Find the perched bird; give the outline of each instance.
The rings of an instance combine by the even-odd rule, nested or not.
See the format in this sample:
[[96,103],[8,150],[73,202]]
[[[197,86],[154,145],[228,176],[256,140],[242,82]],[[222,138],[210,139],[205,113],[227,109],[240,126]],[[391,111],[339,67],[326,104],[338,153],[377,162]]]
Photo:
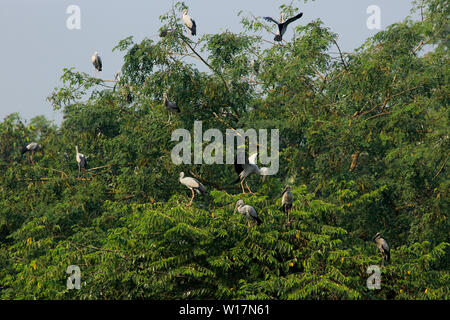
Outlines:
[[102,71],[102,61],[99,55],[98,56],[98,52],[95,52],[91,59],[92,62],[94,66],[95,70],[99,72]]
[[78,164],[78,168],[80,173],[82,168],[83,170],[87,169],[87,163],[86,156],[83,154],[79,153],[78,148],[78,146],[76,146],[76,160]]
[[34,163],[33,158],[34,152],[39,150],[40,148],[40,147],[36,142],[32,142],[22,148],[21,151],[21,155],[22,155],[27,152],[31,152],[31,154],[29,158],[29,160],[33,165]]
[[[260,225],[262,224],[262,220],[258,217],[258,215],[256,211],[253,207],[249,205],[245,205],[243,200],[238,200],[235,207],[234,213],[237,211],[242,214],[247,218],[248,225],[248,229],[249,229],[255,225]],[[254,221],[253,225],[250,225],[251,220],[253,223]]]
[[[247,159],[245,159],[245,164],[239,164],[236,157],[234,165],[235,169],[239,176],[234,183],[240,182],[242,189],[244,195],[246,193],[244,189],[243,183],[246,178],[252,174],[258,174],[263,176],[263,180],[268,173],[269,168],[264,167],[260,168],[256,165],[257,159],[257,152]],[[251,194],[255,194],[250,190],[247,181],[245,181],[247,188]]]
[[184,172],[180,172],[179,182],[184,185],[192,191],[192,197],[188,205],[186,206],[190,206],[192,204],[195,195],[194,190],[199,194],[201,195],[205,193],[206,193],[206,189],[197,179],[190,177],[184,177]]
[[282,13],[281,16],[281,21],[279,22],[274,19],[270,17],[264,17],[265,20],[276,23],[278,27],[278,31],[277,34],[274,39],[276,41],[282,41],[282,38],[286,31],[289,24],[295,21],[303,16],[303,13],[300,13],[284,22],[284,13]]
[[187,14],[189,10],[185,9],[183,11],[182,17],[183,21],[186,26],[191,32],[192,36],[195,36],[196,34],[196,24],[194,20]]
[[116,82],[120,82],[120,70],[118,70],[115,75],[114,79]]
[[281,198],[282,196],[282,208],[283,212],[287,215],[287,224],[289,224],[290,223],[289,218],[289,213],[292,208],[293,200],[293,196],[291,192],[289,191],[291,190],[290,186],[286,186],[282,193]]
[[162,38],[166,37],[169,33],[171,33],[175,31],[176,30],[168,28],[165,28],[161,29],[159,36]]
[[176,102],[170,101],[168,100],[167,95],[165,92],[163,94],[164,104],[167,110],[170,112],[180,113],[181,111],[179,107],[177,106]]
[[373,239],[376,243],[379,250],[382,256],[382,266],[384,266],[384,261],[390,262],[390,249],[388,244],[385,239],[381,238],[381,234],[378,232],[374,237]]

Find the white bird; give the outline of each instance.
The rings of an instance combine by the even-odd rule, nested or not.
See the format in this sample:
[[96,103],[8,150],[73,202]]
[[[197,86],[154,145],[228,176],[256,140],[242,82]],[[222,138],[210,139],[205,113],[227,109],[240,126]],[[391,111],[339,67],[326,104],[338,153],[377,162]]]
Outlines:
[[374,237],[373,239],[376,243],[379,250],[382,256],[382,266],[384,266],[384,262],[385,260],[389,262],[390,260],[390,249],[388,244],[386,240],[382,238],[381,239],[381,234],[378,232]]
[[196,34],[196,24],[194,20],[187,14],[189,10],[185,9],[184,8],[182,15],[182,17],[183,21],[186,26],[191,32],[192,36],[195,36]]
[[282,209],[287,216],[287,224],[289,224],[290,223],[289,218],[289,213],[292,208],[293,200],[293,196],[291,192],[290,193],[291,188],[288,186],[286,186],[282,193],[281,198],[282,196]]
[[29,160],[33,165],[34,163],[33,158],[34,152],[39,150],[40,148],[40,147],[36,142],[32,142],[30,143],[21,149],[21,155],[22,155],[27,152],[31,152],[31,154],[29,158]]
[[265,167],[260,168],[256,165],[257,159],[257,152],[247,159],[244,164],[239,164],[236,158],[234,165],[235,169],[239,176],[234,183],[240,182],[242,189],[244,195],[246,193],[244,189],[243,183],[245,179],[246,186],[250,193],[254,195],[254,194],[250,189],[247,182],[246,178],[252,174],[256,174],[263,175],[263,180],[268,173],[269,168]]
[[76,160],[78,164],[78,168],[80,173],[81,169],[87,169],[87,163],[86,156],[83,154],[79,153],[78,146],[76,146]]
[[[247,218],[248,225],[248,229],[249,229],[255,225],[259,225],[262,224],[262,220],[258,217],[258,215],[256,211],[253,207],[249,205],[245,205],[243,200],[238,200],[235,207],[234,213],[237,211],[242,214]],[[250,225],[250,221],[254,222],[252,226]]]
[[94,66],[95,70],[99,72],[102,71],[102,61],[97,51],[96,51],[92,57],[91,56],[91,60]]
[[303,13],[300,13],[284,22],[284,13],[281,13],[281,21],[279,22],[274,19],[270,17],[264,17],[264,19],[270,22],[273,22],[277,24],[278,28],[277,34],[274,39],[276,41],[282,41],[283,36],[286,31],[289,24],[295,21],[303,16]]
[[116,82],[120,82],[120,70],[118,70],[115,75],[114,79]]
[[191,205],[195,196],[194,189],[199,195],[206,193],[206,189],[197,179],[190,177],[184,177],[184,172],[180,172],[179,182],[184,185],[192,191],[192,197],[189,203],[187,206]]

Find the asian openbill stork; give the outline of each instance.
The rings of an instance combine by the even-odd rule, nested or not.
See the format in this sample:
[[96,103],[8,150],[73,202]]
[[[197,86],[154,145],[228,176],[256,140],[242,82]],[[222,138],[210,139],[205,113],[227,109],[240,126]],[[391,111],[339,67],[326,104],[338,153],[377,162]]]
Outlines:
[[288,226],[290,222],[289,219],[289,215],[290,211],[292,208],[293,200],[293,196],[291,192],[289,191],[291,190],[290,186],[286,186],[282,193],[281,197],[282,199],[282,208],[283,212],[287,215],[287,224]]
[[[242,214],[247,218],[248,226],[248,230],[255,225],[259,225],[262,224],[262,220],[258,217],[258,215],[256,211],[253,207],[249,205],[245,205],[243,200],[238,200],[235,207],[234,213],[237,211]],[[253,225],[250,225],[250,222],[253,222]]]
[[382,256],[382,266],[384,266],[384,261],[390,262],[390,248],[387,242],[384,238],[382,238],[380,233],[379,232],[374,236],[373,240],[375,241],[378,248]]
[[179,182],[184,185],[192,191],[192,197],[190,201],[187,205],[188,206],[192,205],[195,195],[194,190],[199,194],[201,195],[205,193],[206,193],[206,189],[197,179],[190,177],[184,177],[184,172],[180,172]]
[[166,108],[169,112],[180,113],[181,111],[179,107],[177,106],[176,102],[175,102],[168,100],[167,95],[164,91],[163,96],[164,104]]
[[79,153],[78,146],[76,146],[76,160],[78,164],[79,174],[81,171],[81,169],[86,170],[87,168],[87,163],[86,156],[83,154]]
[[102,61],[97,51],[96,51],[91,58],[91,60],[93,64],[96,71],[98,72],[102,71]]
[[264,17],[265,20],[276,23],[278,27],[278,30],[276,36],[274,37],[274,41],[282,41],[282,38],[286,31],[289,24],[295,21],[303,16],[303,13],[300,13],[293,17],[285,21],[284,20],[284,13],[281,13],[281,21],[279,22],[274,19],[270,17]]
[[33,158],[34,152],[39,150],[40,148],[39,144],[36,143],[36,142],[32,142],[22,148],[21,151],[21,155],[22,155],[27,152],[29,152],[31,153],[29,159],[29,163],[30,161],[33,165],[34,163]]
[[234,183],[240,182],[242,189],[244,195],[246,193],[243,185],[244,179],[247,188],[251,194],[255,195],[250,189],[247,182],[246,178],[252,174],[258,174],[263,176],[263,180],[266,175],[267,175],[269,168],[264,167],[260,168],[256,165],[257,159],[258,152],[246,159],[244,164],[239,164],[236,157],[234,165],[235,169],[239,176]]
[[184,9],[182,14],[182,18],[184,23],[186,26],[191,32],[192,36],[195,36],[196,34],[196,24],[194,20],[188,15],[188,10],[186,9]]

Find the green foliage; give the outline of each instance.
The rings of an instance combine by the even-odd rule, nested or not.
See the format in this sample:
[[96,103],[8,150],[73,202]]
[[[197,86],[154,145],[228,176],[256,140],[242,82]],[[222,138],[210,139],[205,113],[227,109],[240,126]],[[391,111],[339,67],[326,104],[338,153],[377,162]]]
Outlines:
[[[179,17],[186,4],[178,2],[171,11],[161,16],[162,30],[174,30],[156,42],[147,38],[136,44],[131,36],[119,42],[115,49],[124,52],[121,80],[114,85],[72,69],[63,69],[62,86],[49,95],[49,101],[64,113],[64,121],[58,129],[43,117],[35,117],[26,125],[16,113],[8,116],[0,124],[0,299],[450,299],[450,225],[449,221],[448,134],[448,35],[447,20],[449,7],[447,0],[418,0],[416,9],[424,15],[421,21],[404,20],[376,34],[353,53],[340,52],[336,35],[319,20],[295,27],[295,36],[289,41],[268,46],[259,33],[274,26],[259,19],[242,18],[244,33],[206,34],[195,43],[187,37]],[[173,165],[170,154],[175,142],[171,141],[171,133],[180,127],[191,131],[195,120],[202,120],[204,129],[280,129],[280,171],[263,182],[258,176],[248,178],[255,196],[241,195],[232,165]],[[391,247],[391,261],[381,268],[381,290],[367,290],[367,266],[381,264],[381,258],[372,237],[380,231]],[[179,171],[200,179],[209,193],[195,198],[193,207],[185,207],[191,192],[178,182]],[[232,210],[239,198],[256,208],[264,224],[248,230],[245,218]],[[295,200],[289,225],[281,208],[280,194],[286,184],[290,184]],[[82,290],[66,289],[67,266],[76,264],[81,268]],[[19,154],[20,148],[33,140],[43,147],[34,156],[34,166]],[[75,144],[88,158],[89,169],[79,174],[75,160]],[[180,107],[181,113],[168,115],[163,103],[163,92]],[[280,7],[288,16],[298,11],[292,4]]]

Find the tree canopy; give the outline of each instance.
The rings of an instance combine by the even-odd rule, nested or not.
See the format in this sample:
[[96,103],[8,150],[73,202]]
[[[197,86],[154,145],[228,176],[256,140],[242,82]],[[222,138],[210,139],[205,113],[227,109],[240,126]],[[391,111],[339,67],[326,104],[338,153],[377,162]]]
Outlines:
[[[1,299],[450,299],[450,242],[448,161],[450,146],[449,133],[448,0],[425,0],[414,3],[422,18],[418,21],[407,18],[375,34],[351,54],[340,50],[338,36],[319,20],[291,25],[296,34],[290,38],[285,34],[282,44],[268,42],[267,32],[277,26],[258,18],[242,16],[242,33],[205,34],[198,38],[187,37],[180,17],[185,4],[181,2],[161,17],[161,30],[172,30],[156,41],[147,38],[137,44],[131,37],[121,40],[114,49],[125,53],[120,82],[108,82],[68,68],[63,70],[62,86],[55,89],[48,98],[55,110],[61,110],[65,116],[60,127],[39,116],[27,123],[14,113],[0,122],[0,293]],[[171,161],[172,132],[180,127],[192,131],[194,121],[201,121],[205,129],[278,129],[280,133],[279,173],[262,181],[260,176],[248,178],[257,195],[242,194],[232,165],[210,164],[176,165]],[[379,231],[391,246],[391,261],[381,268],[381,290],[369,290],[366,285],[368,265],[381,265],[381,257],[372,238]],[[207,189],[207,195],[196,197],[192,207],[185,207],[191,192],[177,180],[181,171],[199,180]],[[232,212],[239,198],[256,209],[264,224],[248,230],[244,216]],[[286,184],[291,185],[294,201],[291,224],[286,225],[280,195]],[[69,290],[66,286],[67,266],[78,265],[81,271],[81,290]],[[19,149],[34,140],[43,148],[34,154],[34,164],[29,163]],[[75,158],[75,145],[88,157],[89,169],[79,174]],[[180,114],[169,114],[163,104],[163,92],[182,109]],[[279,8],[289,16],[298,11],[292,4]]]

